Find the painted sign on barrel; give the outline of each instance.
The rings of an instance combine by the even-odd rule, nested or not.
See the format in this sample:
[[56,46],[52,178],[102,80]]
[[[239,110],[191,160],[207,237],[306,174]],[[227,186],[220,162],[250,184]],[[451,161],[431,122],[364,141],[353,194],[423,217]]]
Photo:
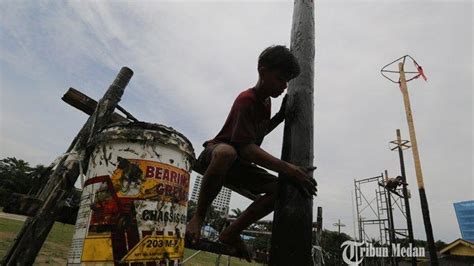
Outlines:
[[149,262],[172,261],[179,264],[183,256],[188,193],[191,167],[191,163],[194,158],[194,153],[191,143],[181,134],[171,128],[156,124],[122,123],[112,125],[101,132],[93,139],[94,150],[90,159],[83,191],[71,249],[68,259],[68,264],[127,264],[135,262]]

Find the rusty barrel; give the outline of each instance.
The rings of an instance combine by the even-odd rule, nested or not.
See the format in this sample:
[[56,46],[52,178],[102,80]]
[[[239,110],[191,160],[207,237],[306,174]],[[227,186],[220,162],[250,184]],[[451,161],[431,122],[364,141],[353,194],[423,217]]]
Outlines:
[[195,155],[192,145],[186,137],[172,128],[157,124],[138,122],[120,122],[109,126],[95,136],[91,144],[92,153],[89,161],[71,248],[68,258],[68,265],[128,265],[134,263],[178,265],[182,261],[184,250],[184,240],[191,165]]

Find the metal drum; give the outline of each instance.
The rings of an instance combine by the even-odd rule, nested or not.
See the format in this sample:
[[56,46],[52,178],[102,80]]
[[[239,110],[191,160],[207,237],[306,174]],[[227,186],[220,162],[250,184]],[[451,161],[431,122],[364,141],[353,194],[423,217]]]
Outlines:
[[191,167],[195,155],[192,145],[186,137],[172,128],[157,124],[121,122],[109,126],[94,137],[92,144],[93,150],[89,162],[71,249],[68,258],[68,265],[108,265],[112,264],[125,265],[136,262],[145,262],[149,265],[164,263],[169,264],[179,264],[183,257],[187,206]]

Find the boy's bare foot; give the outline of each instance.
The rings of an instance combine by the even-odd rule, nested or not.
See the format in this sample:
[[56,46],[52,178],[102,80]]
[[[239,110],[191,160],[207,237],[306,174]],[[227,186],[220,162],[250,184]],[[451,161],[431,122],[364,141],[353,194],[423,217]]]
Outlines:
[[239,235],[233,236],[227,235],[224,230],[224,232],[219,235],[219,241],[220,241],[225,244],[229,245],[235,248],[242,258],[243,257],[246,261],[250,262],[252,261],[253,253],[246,245],[242,239]]
[[194,245],[195,244],[197,244],[200,238],[202,224],[202,220],[195,216],[194,215],[186,226],[185,241],[190,243]]

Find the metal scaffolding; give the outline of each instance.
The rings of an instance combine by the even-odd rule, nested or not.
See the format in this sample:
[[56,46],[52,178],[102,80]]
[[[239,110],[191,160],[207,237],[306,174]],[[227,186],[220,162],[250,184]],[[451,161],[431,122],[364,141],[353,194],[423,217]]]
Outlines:
[[[358,240],[361,242],[373,242],[378,239],[380,245],[386,245],[389,243],[388,226],[388,216],[386,210],[387,203],[386,190],[377,184],[383,183],[383,175],[372,177],[358,180],[354,180],[357,217],[358,229]],[[362,186],[373,185],[375,182],[375,197],[371,197],[364,192]],[[373,234],[367,232],[367,226],[374,225],[378,226],[378,230],[379,236],[375,238]]]
[[[358,228],[358,241],[363,242],[371,243],[375,245],[386,246],[390,246],[401,241],[408,238],[408,229],[401,227],[397,228],[394,217],[398,217],[403,220],[407,219],[402,189],[390,190],[386,189],[384,185],[388,175],[385,170],[385,176],[383,175],[357,180],[354,180]],[[376,230],[369,231],[369,226],[378,226]],[[397,265],[397,262],[392,257],[392,265]],[[370,193],[375,186],[375,194]]]
[[[384,245],[390,245],[390,231],[393,230],[395,235],[394,241],[398,243],[397,239],[403,239],[408,237],[407,228],[403,227],[399,228],[390,225],[390,213],[391,211],[394,217],[402,215],[402,218],[405,220],[407,216],[404,202],[402,189],[398,189],[394,192],[388,193],[386,189],[383,187],[384,181],[384,177],[383,173],[379,176],[357,180],[354,179],[358,229],[358,241],[372,242],[376,239],[373,235],[367,233],[366,226],[373,225],[378,225],[379,237],[378,235],[379,244]],[[375,197],[369,199],[370,196],[363,192],[362,185],[375,184]],[[389,210],[389,200],[391,205]]]

